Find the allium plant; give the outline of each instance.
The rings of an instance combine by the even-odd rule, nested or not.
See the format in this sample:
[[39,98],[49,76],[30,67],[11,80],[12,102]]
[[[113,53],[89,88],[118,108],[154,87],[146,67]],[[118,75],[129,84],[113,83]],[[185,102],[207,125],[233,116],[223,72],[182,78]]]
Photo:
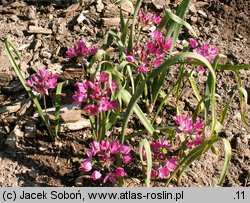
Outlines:
[[[132,160],[132,156],[130,155],[131,147],[126,145],[121,144],[117,141],[110,142],[110,141],[106,139],[99,142],[93,141],[91,145],[91,150],[87,151],[87,158],[82,161],[81,168],[85,174],[91,174],[90,176],[93,181],[101,181],[105,184],[107,183],[116,184],[119,178],[123,178],[126,173],[124,167],[128,165]],[[122,164],[117,165],[121,157]]]
[[76,85],[77,89],[73,96],[74,104],[83,106],[83,110],[90,116],[92,116],[92,125],[95,130],[93,132],[96,140],[101,140],[104,138],[106,131],[104,127],[106,124],[108,118],[107,113],[117,108],[117,102],[112,100],[112,93],[114,93],[118,86],[115,80],[109,80],[109,74],[105,73],[100,73],[99,80],[92,82],[89,80],[85,80],[81,82],[77,82]]
[[[126,173],[124,165],[131,162],[130,148],[123,143],[138,135],[144,137],[139,144],[140,158],[144,169],[146,167],[145,183],[150,187],[150,181],[158,179],[165,181],[167,186],[176,174],[178,182],[191,163],[200,157],[210,148],[216,155],[217,151],[214,144],[219,141],[223,142],[225,149],[225,163],[218,184],[223,184],[230,161],[231,155],[231,148],[228,140],[219,136],[219,133],[222,129],[230,104],[238,92],[243,123],[250,128],[250,125],[246,119],[247,105],[247,92],[243,87],[239,72],[242,69],[249,69],[250,65],[235,65],[225,56],[219,53],[218,49],[212,45],[198,41],[198,37],[194,30],[184,19],[190,0],[181,1],[175,13],[168,10],[159,15],[145,11],[141,7],[142,0],[137,0],[130,18],[125,22],[121,6],[125,1],[117,1],[120,11],[120,22],[121,28],[118,34],[110,30],[106,33],[103,47],[97,50],[95,46],[89,46],[83,39],[76,42],[66,53],[68,59],[75,58],[82,63],[88,74],[83,73],[82,81],[76,83],[76,90],[73,97],[75,104],[80,106],[89,117],[92,125],[94,141],[91,145],[92,149],[87,153],[87,158],[83,161],[82,168],[84,172],[89,174],[92,180],[115,184],[117,180],[124,177]],[[56,84],[56,76],[43,70],[26,81],[14,57],[13,52],[21,62],[21,55],[10,41],[6,39],[5,46],[9,58],[20,81],[37,107],[41,117],[53,138],[53,133],[47,118],[44,114],[36,96],[32,93],[31,88],[44,95],[48,94],[48,89],[55,88]],[[217,71],[233,71],[238,81],[238,87],[228,101],[224,102],[216,92],[216,75]],[[186,86],[193,88],[190,94],[196,98],[197,105],[188,117],[183,114],[184,108],[180,104]],[[176,126],[170,126],[166,124],[158,127],[156,121],[165,106],[169,105],[175,108],[174,122]],[[122,123],[122,130],[119,139],[112,142],[106,137],[106,132],[113,129],[119,119]],[[207,75],[207,79],[204,93],[199,91],[196,80],[199,80],[195,70],[197,67]],[[134,127],[136,132],[130,136],[125,133],[133,113],[138,117],[139,126]],[[59,96],[56,100],[56,117],[59,121],[60,96],[63,83],[58,83],[56,92]],[[187,37],[180,46],[176,46],[182,27],[188,28],[189,34],[181,37]],[[169,77],[170,70],[174,68],[177,78]],[[220,98],[219,105],[216,97]],[[114,50],[111,55],[109,50]],[[116,47],[110,47],[115,43]],[[172,114],[166,109],[166,113]]]

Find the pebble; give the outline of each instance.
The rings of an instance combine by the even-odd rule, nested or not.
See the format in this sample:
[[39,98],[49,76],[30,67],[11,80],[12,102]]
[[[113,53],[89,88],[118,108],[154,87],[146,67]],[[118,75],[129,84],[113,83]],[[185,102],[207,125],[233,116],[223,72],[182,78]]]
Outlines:
[[30,126],[26,125],[25,127],[25,129],[24,136],[27,138],[32,138],[32,139],[36,138],[36,131],[37,133],[35,124],[31,123],[33,124],[28,125]]
[[42,53],[41,51],[41,56],[44,58],[50,59],[52,55],[51,53],[47,51],[43,51]]
[[97,0],[96,8],[97,12],[101,13],[104,8],[104,4],[103,4],[102,0]]
[[206,18],[207,18],[207,14],[203,11],[202,10],[198,10],[198,13],[202,16]]
[[77,19],[78,24],[82,23],[86,18],[86,16],[82,13],[81,12]]

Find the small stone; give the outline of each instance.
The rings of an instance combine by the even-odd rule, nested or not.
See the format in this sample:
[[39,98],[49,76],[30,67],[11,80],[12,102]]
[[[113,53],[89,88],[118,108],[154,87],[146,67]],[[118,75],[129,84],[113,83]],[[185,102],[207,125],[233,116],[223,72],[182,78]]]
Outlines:
[[31,7],[28,7],[27,11],[27,15],[28,19],[33,20],[37,19],[36,18],[36,8],[33,6],[29,6]]
[[50,59],[52,55],[51,53],[47,51],[43,51],[41,54],[42,57],[45,58]]
[[169,4],[170,2],[170,0],[153,0],[152,2],[156,8],[157,9],[159,10],[164,9],[164,6]]
[[35,177],[39,174],[38,173],[35,169],[30,169],[32,170],[28,170],[28,173],[31,178],[37,178]]
[[197,11],[194,5],[195,4],[190,4],[189,9],[190,13],[193,14],[197,13]]
[[155,120],[157,125],[161,124],[162,120],[160,117],[157,117],[156,120]]
[[84,177],[80,176],[79,177],[75,179],[75,186],[78,187],[82,187],[83,185],[83,178]]
[[96,8],[97,12],[101,13],[104,8],[104,4],[103,4],[102,0],[97,0]]
[[203,11],[202,10],[198,10],[198,13],[202,16],[206,18],[207,18],[207,14]]
[[23,137],[23,133],[24,134],[21,130],[19,125],[16,125],[14,129],[9,135],[6,140],[5,145],[12,149],[16,148],[16,141],[18,137]]
[[49,148],[45,147],[39,147],[38,150],[43,152],[47,150]]
[[14,113],[18,111],[21,107],[21,102],[18,102],[13,104],[9,103],[0,108],[0,113]]
[[9,18],[14,22],[20,21],[19,20],[19,18],[15,15],[13,15]]
[[28,28],[28,33],[33,34],[52,34],[52,30],[50,29],[45,28],[37,26],[30,25]]
[[89,128],[91,127],[91,123],[90,123],[89,119],[81,118],[81,119],[75,122],[73,122],[63,123],[61,126],[61,132],[68,131],[75,131],[80,130],[85,128]]
[[26,138],[32,138],[32,139],[36,138],[36,128],[35,124],[31,123],[33,124],[28,125],[30,126],[25,126],[25,133],[24,134]]
[[87,17],[83,15],[85,14],[81,13],[80,14],[77,19],[78,24],[82,23],[86,18]]

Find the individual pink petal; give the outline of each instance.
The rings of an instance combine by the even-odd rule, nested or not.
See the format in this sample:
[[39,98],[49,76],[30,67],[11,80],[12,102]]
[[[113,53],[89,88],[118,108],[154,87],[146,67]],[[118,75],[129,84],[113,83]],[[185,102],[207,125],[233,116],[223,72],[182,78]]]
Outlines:
[[159,25],[162,19],[160,16],[158,16],[154,13],[152,17],[153,22],[157,25]]
[[40,69],[39,72],[39,74],[43,80],[47,78],[46,77],[48,76],[48,73],[46,69]]
[[152,169],[151,172],[151,179],[154,180],[156,179],[157,174],[156,170]]
[[122,145],[121,149],[123,154],[126,155],[130,153],[131,149],[131,147],[130,146]]
[[153,64],[156,69],[159,65],[162,65],[160,64],[164,61],[161,59],[158,59],[154,60]]
[[100,172],[95,170],[92,174],[91,176],[92,180],[95,180],[93,181],[100,179],[102,175]]
[[133,63],[135,60],[134,56],[132,55],[128,55],[127,57],[126,55],[126,60],[129,62]]
[[167,162],[165,166],[166,168],[167,166],[167,169],[171,172],[176,168],[177,164],[177,159],[175,156],[174,158],[170,158]]
[[116,181],[115,177],[113,173],[108,173],[105,177],[103,181],[103,183],[105,183],[109,181],[110,182],[113,184],[117,183],[116,182]]
[[118,141],[114,141],[111,145],[110,153],[111,152],[113,154],[119,154],[121,150],[121,146]]
[[166,40],[164,46],[164,51],[169,51],[172,45],[172,38],[170,38]]
[[199,66],[198,69],[199,72],[204,72],[205,70],[204,66]]
[[88,171],[92,170],[92,162],[91,164],[92,160],[89,158],[85,159],[84,159],[83,163],[81,165],[82,170],[86,172],[90,172]]
[[161,165],[158,169],[158,174],[159,178],[163,179],[167,177],[168,176],[170,172],[167,167],[162,167]]
[[84,108],[84,110],[88,112],[89,115],[95,115],[98,111],[97,107],[95,105],[89,104],[91,105],[86,105]]
[[30,87],[33,87],[33,83],[32,79],[28,79],[26,82],[26,85]]
[[199,132],[202,132],[204,127],[204,120],[200,120],[202,121],[199,121],[193,124],[194,129]]
[[122,162],[126,164],[130,163],[132,160],[132,156],[130,155],[126,155],[122,156]]
[[121,167],[117,167],[119,168],[116,168],[115,174],[119,177],[124,177],[125,174],[125,170]]

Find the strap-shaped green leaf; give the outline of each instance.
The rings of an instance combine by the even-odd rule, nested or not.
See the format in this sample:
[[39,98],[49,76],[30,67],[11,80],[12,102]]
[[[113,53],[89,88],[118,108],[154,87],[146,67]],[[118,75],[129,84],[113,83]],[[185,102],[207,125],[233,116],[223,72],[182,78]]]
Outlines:
[[[152,154],[151,150],[150,145],[147,139],[143,139],[140,143],[139,145],[139,149],[140,157],[142,164],[147,166],[147,170],[146,175],[145,182],[148,188],[149,187],[150,187],[151,174],[152,168]],[[146,155],[146,161],[145,163],[144,159],[143,148]]]

